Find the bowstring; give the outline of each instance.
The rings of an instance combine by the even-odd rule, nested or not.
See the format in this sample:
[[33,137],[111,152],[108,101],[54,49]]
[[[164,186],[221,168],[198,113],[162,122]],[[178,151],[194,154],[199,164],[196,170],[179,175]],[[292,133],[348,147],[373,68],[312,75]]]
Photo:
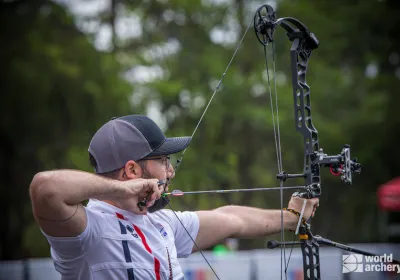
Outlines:
[[[279,156],[280,168],[280,172],[283,172],[281,147],[280,134],[280,127],[278,105],[277,89],[276,76],[276,68],[275,47],[275,43],[273,40],[272,45],[272,50],[273,48],[272,54],[273,60],[274,82],[274,87],[276,98],[275,97],[276,105],[277,126],[278,142]],[[281,223],[282,233],[283,231],[283,182],[282,184],[280,196],[281,200]],[[285,259],[285,276],[287,280],[287,272],[289,265],[294,246],[294,243],[291,247],[287,263]],[[284,242],[284,252],[286,251],[285,244]],[[295,233],[292,238],[295,239]],[[283,238],[284,240],[284,235]]]
[[[193,131],[191,135],[192,140],[199,127],[210,105],[219,89],[222,82],[225,77],[228,70],[233,61],[233,60],[237,53],[251,25],[252,21],[253,20],[251,20],[239,42],[235,49],[235,50],[228,64],[223,73],[221,78],[217,84],[212,95],[203,112]],[[182,161],[183,157],[187,150],[189,146],[183,150],[181,154],[177,160],[177,162],[174,168],[173,175],[175,175]],[[175,176],[172,176],[167,180],[166,184],[168,187],[172,180],[172,178]]]
[[[272,117],[274,137],[275,146],[277,161],[278,169],[278,173],[282,173],[283,171],[281,149],[280,134],[279,117],[278,102],[278,98],[276,82],[276,74],[275,51],[275,44],[273,40],[272,43],[273,70],[273,72],[275,99],[275,110],[274,105],[269,72],[268,57],[266,45],[264,43],[264,51],[266,67],[267,76],[268,84],[268,89],[270,100],[270,104]],[[285,271],[285,279],[287,280],[287,268],[285,238],[284,230],[283,207],[283,181],[281,178],[280,183],[280,191],[281,225],[281,244],[283,244],[283,250],[281,246],[281,279],[283,279],[283,271]],[[285,269],[282,268],[284,263]],[[276,113],[276,121],[275,118],[275,111]]]
[[280,128],[278,102],[277,87],[276,78],[276,74],[275,47],[275,43],[273,40],[272,45],[273,52],[272,50],[273,64],[274,80],[274,84],[276,107],[277,128],[277,130],[278,138],[277,136],[278,141],[279,159],[278,163],[280,166],[280,172],[283,172],[282,155],[281,150],[281,145]]
[[[191,135],[192,140],[197,131],[211,103],[219,89],[222,82],[225,77],[227,72],[243,41],[253,21],[251,19],[244,33],[235,49],[235,50],[228,64],[223,73],[221,78],[217,84],[211,97],[202,114]],[[203,258],[206,262],[218,280],[220,280],[216,272],[211,265],[203,253],[203,252],[199,247],[181,220],[175,212],[175,211],[171,206],[167,199],[163,197],[179,222],[182,226],[192,241],[194,245]],[[170,185],[172,180],[175,176],[176,172],[180,165],[182,161],[184,155],[188,147],[186,147],[181,154],[176,164],[173,172],[173,176],[167,179],[166,187]]]

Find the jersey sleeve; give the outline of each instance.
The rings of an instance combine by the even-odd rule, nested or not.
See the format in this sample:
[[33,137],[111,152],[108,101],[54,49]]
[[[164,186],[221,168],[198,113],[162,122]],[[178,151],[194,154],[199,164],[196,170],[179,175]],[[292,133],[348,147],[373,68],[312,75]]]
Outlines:
[[99,231],[100,223],[98,215],[96,213],[85,207],[85,210],[87,218],[87,224],[85,230],[79,235],[75,237],[54,237],[49,235],[42,231],[42,232],[47,239],[51,247],[51,252],[52,256],[56,262],[65,263],[71,260],[76,260],[82,257],[88,252],[90,247],[94,246],[99,239],[98,233]]
[[[168,211],[168,215],[170,219],[171,223],[170,224],[173,230],[175,239],[175,245],[177,252],[178,258],[185,258],[189,256],[192,252],[193,247],[194,243],[190,237],[191,236],[194,240],[196,239],[199,229],[200,222],[198,217],[195,212],[185,211],[184,212],[176,211],[175,210],[175,214],[171,212],[173,211]],[[187,234],[186,230],[189,232],[190,236]],[[179,218],[179,221],[175,215],[176,214]],[[180,220],[182,223],[181,225]]]

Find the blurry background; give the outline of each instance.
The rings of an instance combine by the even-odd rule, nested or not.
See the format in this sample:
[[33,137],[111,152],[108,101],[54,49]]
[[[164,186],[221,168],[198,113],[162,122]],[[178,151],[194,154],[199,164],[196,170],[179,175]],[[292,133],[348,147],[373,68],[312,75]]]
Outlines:
[[[129,114],[146,114],[155,120],[168,136],[190,135],[198,121],[240,38],[260,4],[270,4],[276,8],[278,17],[289,16],[298,18],[316,34],[321,44],[310,58],[307,81],[311,88],[313,122],[319,133],[320,145],[325,152],[333,155],[340,152],[343,144],[351,144],[353,154],[363,165],[363,172],[350,187],[324,169],[322,176],[323,190],[319,209],[313,221],[313,233],[344,243],[395,243],[400,241],[398,206],[399,196],[395,197],[397,186],[391,183],[389,194],[392,207],[381,208],[378,202],[378,188],[399,176],[400,140],[399,94],[400,78],[399,20],[400,2],[395,0],[333,1],[280,0],[276,1],[214,0],[165,0],[151,1],[97,0],[19,1],[0,1],[0,93],[0,173],[0,260],[16,260],[49,256],[49,246],[33,219],[28,191],[30,181],[36,172],[49,169],[72,168],[91,171],[88,160],[87,147],[94,132],[111,117]],[[277,187],[277,164],[263,48],[258,42],[251,27],[177,172],[172,188],[191,190],[267,187]],[[303,138],[295,131],[289,55],[290,43],[280,28],[276,34],[276,77],[279,99],[280,127],[284,170],[295,174],[303,169]],[[174,210],[209,209],[228,204],[248,205],[264,208],[279,208],[278,192],[188,196],[172,199]],[[265,240],[239,240],[238,251],[265,248]],[[292,186],[301,182],[291,181]]]

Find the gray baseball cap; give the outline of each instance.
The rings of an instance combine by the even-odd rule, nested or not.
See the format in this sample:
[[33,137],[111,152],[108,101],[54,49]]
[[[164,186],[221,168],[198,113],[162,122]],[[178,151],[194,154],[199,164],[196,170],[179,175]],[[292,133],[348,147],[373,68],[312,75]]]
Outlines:
[[123,167],[127,161],[132,160],[136,161],[147,157],[173,154],[181,151],[188,147],[191,140],[190,136],[180,137],[166,138],[161,130],[156,123],[146,116],[140,115],[129,115],[111,119],[96,132],[91,141],[88,150],[98,164],[94,171],[99,174],[116,170]]

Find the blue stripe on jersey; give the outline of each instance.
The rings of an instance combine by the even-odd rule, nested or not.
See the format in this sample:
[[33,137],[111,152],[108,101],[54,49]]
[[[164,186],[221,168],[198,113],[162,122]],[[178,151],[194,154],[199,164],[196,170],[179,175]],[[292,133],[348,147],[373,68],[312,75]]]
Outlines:
[[127,234],[127,230],[123,224],[119,221],[118,221],[120,226],[121,234]]
[[132,262],[130,252],[128,245],[128,242],[125,240],[123,240],[122,243],[124,253],[126,262]]
[[[125,259],[127,263],[132,262],[131,256],[129,248],[128,241],[127,240],[123,240],[122,243],[123,250],[125,258]],[[128,268],[127,270],[128,280],[135,280],[135,278],[133,268]],[[118,221],[120,226],[121,234],[127,234],[127,230],[123,224],[119,221]]]
[[135,279],[134,275],[133,268],[130,268],[127,270],[128,274],[128,279],[130,280],[134,280]]

